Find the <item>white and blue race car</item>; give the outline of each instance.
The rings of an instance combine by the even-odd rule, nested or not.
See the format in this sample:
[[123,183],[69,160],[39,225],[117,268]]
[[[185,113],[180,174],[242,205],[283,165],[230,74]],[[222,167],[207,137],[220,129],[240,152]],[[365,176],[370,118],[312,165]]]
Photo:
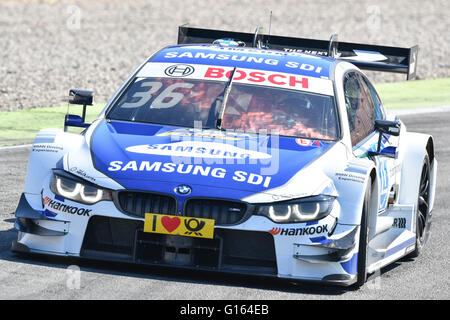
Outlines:
[[86,106],[92,104],[92,91],[71,90],[70,103],[83,105],[83,116],[66,115],[65,126],[84,127],[81,134],[54,129],[41,130],[33,143],[24,190],[15,214],[18,239],[12,243],[12,250],[16,252],[76,257],[172,267],[269,276],[346,285],[363,285],[369,275],[404,256],[418,256],[429,235],[437,169],[433,139],[430,135],[408,132],[400,119],[388,115],[374,87],[360,69],[405,73],[410,78],[414,77],[418,47],[400,48],[338,42],[334,36],[328,41],[273,36],[194,28],[181,26],[177,45],[164,48],[143,62],[115,93],[97,119],[90,124],[85,123]]

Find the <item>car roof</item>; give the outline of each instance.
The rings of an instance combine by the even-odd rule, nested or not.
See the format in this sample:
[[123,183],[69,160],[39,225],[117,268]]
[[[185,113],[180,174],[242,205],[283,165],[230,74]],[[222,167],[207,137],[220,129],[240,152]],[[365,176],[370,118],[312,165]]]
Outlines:
[[330,79],[332,67],[335,63],[335,59],[323,56],[297,52],[290,52],[268,49],[262,49],[246,47],[240,47],[224,46],[216,44],[189,44],[185,45],[169,46],[159,51],[149,58],[148,62],[172,63],[213,65],[218,66],[243,68],[295,74],[299,75],[326,79]]

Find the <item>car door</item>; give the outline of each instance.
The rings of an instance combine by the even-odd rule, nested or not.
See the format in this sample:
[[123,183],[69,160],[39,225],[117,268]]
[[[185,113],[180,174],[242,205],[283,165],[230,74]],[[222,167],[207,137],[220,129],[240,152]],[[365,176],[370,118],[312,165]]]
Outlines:
[[[388,207],[389,192],[397,186],[395,169],[397,162],[395,159],[383,156],[370,156],[369,151],[377,151],[379,133],[374,129],[375,119],[385,119],[385,113],[381,101],[373,87],[364,75],[356,71],[350,71],[345,74],[344,79],[344,94],[353,150],[353,154],[357,157],[363,158],[368,157],[376,164],[378,176],[378,190],[379,200],[378,211],[382,212]],[[390,146],[396,146],[397,138],[386,135],[382,135],[381,149]]]

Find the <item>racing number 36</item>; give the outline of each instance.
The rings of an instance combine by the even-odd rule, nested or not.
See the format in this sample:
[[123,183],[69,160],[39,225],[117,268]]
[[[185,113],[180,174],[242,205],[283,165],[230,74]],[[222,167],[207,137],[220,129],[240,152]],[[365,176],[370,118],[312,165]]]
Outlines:
[[[160,109],[173,107],[179,103],[184,97],[183,93],[177,92],[174,90],[181,88],[185,88],[190,89],[195,85],[191,83],[175,83],[169,86],[158,95],[156,96],[154,100],[150,106],[150,108]],[[138,101],[134,102],[128,102],[123,104],[121,108],[138,108],[146,104],[151,100],[152,96],[158,92],[163,85],[161,82],[147,81],[141,82],[141,88],[149,88],[148,91],[137,92],[131,97],[139,99]]]
[[206,238],[212,239],[214,235],[214,220],[212,219],[199,218],[165,215],[148,213],[145,215],[144,228],[144,232],[153,233],[176,235],[195,237]]

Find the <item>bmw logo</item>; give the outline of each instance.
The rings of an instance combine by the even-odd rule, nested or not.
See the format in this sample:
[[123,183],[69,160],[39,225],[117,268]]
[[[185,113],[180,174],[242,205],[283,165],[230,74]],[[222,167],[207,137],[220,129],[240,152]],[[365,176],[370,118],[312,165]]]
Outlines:
[[191,193],[191,187],[190,187],[186,185],[180,185],[175,188],[175,192],[181,195],[186,195],[190,193]]

